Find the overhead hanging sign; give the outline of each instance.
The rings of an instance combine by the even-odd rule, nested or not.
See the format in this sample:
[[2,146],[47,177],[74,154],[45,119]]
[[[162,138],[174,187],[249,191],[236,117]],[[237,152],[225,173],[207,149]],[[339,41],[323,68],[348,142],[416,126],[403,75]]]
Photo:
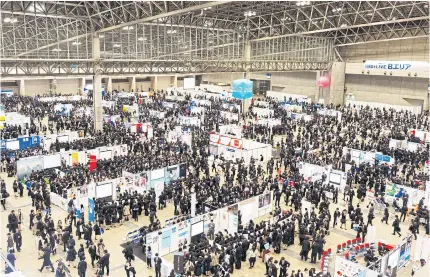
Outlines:
[[428,71],[429,67],[429,63],[427,62],[409,61],[382,61],[370,60],[366,60],[364,64],[364,69],[374,69],[383,70],[396,71],[419,72]]
[[245,79],[240,79],[232,82],[232,96],[233,98],[242,99],[242,100],[252,98],[253,94],[253,82],[249,80]]

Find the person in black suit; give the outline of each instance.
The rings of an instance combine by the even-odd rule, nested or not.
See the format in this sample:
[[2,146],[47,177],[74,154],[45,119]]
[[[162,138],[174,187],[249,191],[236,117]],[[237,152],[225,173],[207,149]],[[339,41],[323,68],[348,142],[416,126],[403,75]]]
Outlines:
[[154,260],[155,268],[156,277],[161,277],[161,267],[162,261],[160,257],[159,258],[158,253],[156,253],[155,256]]
[[107,250],[104,250],[104,254],[103,257],[100,258],[99,262],[101,269],[102,273],[104,274],[106,267],[106,276],[109,276],[109,266],[110,260],[109,262],[110,255]]
[[305,237],[302,243],[301,258],[301,260],[303,260],[307,261],[308,257],[308,254],[311,248],[310,243],[307,237]]
[[87,268],[87,262],[85,261],[85,257],[80,257],[80,260],[78,264],[78,273],[79,277],[85,277]]
[[397,233],[401,238],[400,229],[400,221],[398,217],[398,214],[397,216],[396,214],[395,219],[392,225],[393,227],[393,234],[391,235],[395,235]]
[[51,267],[51,271],[53,272],[55,271],[52,263],[50,259],[51,251],[50,246],[45,243],[43,250],[43,256],[40,258],[38,259],[43,259],[43,263],[41,268],[39,269],[40,273],[46,267]]

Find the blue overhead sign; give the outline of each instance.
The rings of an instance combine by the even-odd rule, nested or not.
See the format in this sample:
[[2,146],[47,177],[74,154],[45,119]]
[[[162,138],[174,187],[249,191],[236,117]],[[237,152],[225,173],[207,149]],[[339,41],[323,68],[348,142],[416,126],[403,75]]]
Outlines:
[[253,94],[253,82],[249,80],[244,79],[240,79],[232,82],[232,96],[233,98],[242,99],[242,100],[252,98]]

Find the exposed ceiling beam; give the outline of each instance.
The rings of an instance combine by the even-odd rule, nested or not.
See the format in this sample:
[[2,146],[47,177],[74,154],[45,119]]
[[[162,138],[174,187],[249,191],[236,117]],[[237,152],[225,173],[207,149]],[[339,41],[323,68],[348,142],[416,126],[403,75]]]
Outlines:
[[65,43],[71,41],[76,41],[76,40],[87,36],[91,34],[90,33],[86,33],[78,36],[67,38],[69,39],[62,40],[62,41],[49,44],[24,52],[12,57],[18,57],[26,55],[33,52],[45,49],[50,47],[55,46],[61,43]]
[[101,29],[96,31],[97,32],[99,33],[118,29],[132,25],[138,24],[141,23],[149,22],[162,18],[179,15],[182,14],[192,12],[206,8],[208,8],[228,3],[233,1],[215,1],[211,2],[206,2],[203,4],[190,7],[165,13],[160,13],[160,14],[132,21],[116,25]]
[[142,25],[149,26],[157,26],[176,27],[183,27],[193,29],[207,29],[216,31],[233,32],[237,32],[236,30],[232,29],[215,28],[210,26],[203,26],[195,25],[181,24],[171,23],[173,24],[168,23],[156,22],[152,22],[150,23],[142,23]]
[[369,26],[373,26],[389,24],[393,24],[405,22],[424,20],[429,20],[429,16],[422,16],[420,17],[408,18],[402,19],[398,19],[394,21],[384,21],[368,23],[364,24],[360,24],[349,26],[333,28],[329,28],[325,29],[315,30],[304,32],[295,33],[276,36],[253,39],[249,41],[262,41],[274,39],[278,38],[295,36],[300,35],[308,35],[320,33],[330,32],[340,30],[342,30],[358,28]]
[[409,39],[426,38],[430,38],[430,36],[428,35],[418,35],[420,36],[404,37],[399,37],[387,39],[382,39],[370,41],[363,41],[351,43],[339,44],[333,45],[336,47],[341,47],[353,45],[362,44],[375,43],[393,41],[404,40]]
[[[183,9],[157,15],[140,19],[102,29],[97,31],[98,34],[104,32],[118,29],[132,25],[141,23],[150,22],[162,18],[192,12],[198,10],[228,3],[233,1],[215,1],[213,2],[206,2],[203,4],[190,7]],[[26,55],[33,52],[51,47],[57,45],[71,41],[74,41],[80,38],[85,37],[89,35],[89,33],[83,34],[78,36],[70,37],[70,38],[53,43],[36,48],[30,50],[19,54],[12,57],[17,57]]]
[[56,18],[63,19],[78,20],[76,19],[85,20],[89,20],[89,17],[85,16],[67,16],[47,13],[36,13],[29,11],[30,12],[13,11],[13,12],[8,10],[0,9],[0,12],[3,14],[19,15],[24,16],[41,17]]

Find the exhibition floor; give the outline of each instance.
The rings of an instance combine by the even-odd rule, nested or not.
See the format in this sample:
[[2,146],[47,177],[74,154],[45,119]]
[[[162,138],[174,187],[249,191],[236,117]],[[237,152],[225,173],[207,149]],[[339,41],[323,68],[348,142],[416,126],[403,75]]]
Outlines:
[[[47,270],[40,274],[38,270],[42,264],[42,260],[38,260],[35,237],[28,229],[29,213],[32,208],[30,198],[25,195],[23,198],[15,198],[12,194],[7,200],[7,211],[1,211],[1,247],[3,252],[7,248],[6,239],[7,230],[6,225],[8,215],[12,209],[16,210],[21,209],[24,216],[23,237],[23,244],[22,251],[16,254],[16,267],[27,276],[35,277],[44,276],[54,276]],[[124,260],[121,245],[127,233],[149,223],[149,217],[140,217],[138,222],[127,222],[120,226],[106,231],[102,237],[111,256],[110,263],[111,272],[110,276],[116,277],[125,276],[124,265]],[[297,244],[281,251],[281,254],[274,254],[275,259],[280,259],[283,255],[291,264],[291,269],[288,271],[301,269],[302,271],[306,268],[319,267],[319,262],[315,265],[301,261],[299,256],[300,248]],[[337,244],[344,241],[355,237],[356,232],[341,230],[337,226],[325,240],[327,240],[325,249],[330,248],[335,251]],[[391,221],[389,225],[381,224],[379,216],[373,221],[377,227],[377,233],[376,237],[384,240],[388,243],[396,244],[400,241],[399,237],[391,235],[392,232]],[[253,269],[249,269],[248,264],[243,264],[241,270],[235,270],[233,276],[263,276],[265,272],[265,265],[259,260]],[[155,271],[146,269],[146,263],[137,259],[134,265],[139,276],[155,276]],[[169,203],[167,208],[156,213],[162,223],[169,218],[173,217],[173,206]],[[52,213],[55,223],[59,220],[63,221],[67,213],[58,207],[52,206]],[[13,178],[7,178],[5,174],[0,174],[1,177],[6,180],[8,191],[13,192],[12,187]],[[50,257],[53,262],[65,257],[64,252],[60,249],[57,255]],[[90,265],[86,276],[93,276],[94,272]],[[408,229],[407,225],[402,223],[401,227],[404,232]],[[72,268],[72,276],[77,276],[77,270]],[[333,271],[334,260],[331,260],[330,267]],[[168,255],[164,257],[168,260],[172,260],[172,256]],[[340,199],[340,209],[343,209],[343,201]],[[331,205],[332,214],[336,207]],[[77,248],[82,241],[77,241]],[[365,209],[365,202],[361,206]],[[257,220],[264,220],[267,216],[263,218]],[[87,253],[87,261],[89,261],[89,257]]]

